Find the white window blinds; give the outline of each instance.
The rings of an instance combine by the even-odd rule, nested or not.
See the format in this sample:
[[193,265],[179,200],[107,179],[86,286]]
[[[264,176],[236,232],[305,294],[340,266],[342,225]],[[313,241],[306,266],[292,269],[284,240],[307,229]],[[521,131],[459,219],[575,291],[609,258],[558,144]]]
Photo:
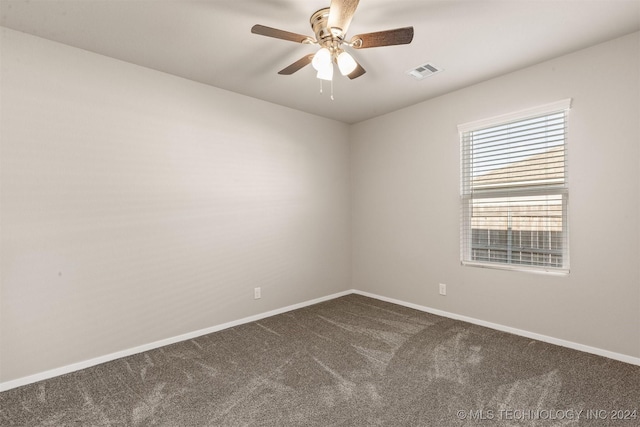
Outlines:
[[570,100],[560,102],[510,115],[460,126],[461,142],[461,260],[466,264],[523,269],[541,269],[549,271],[569,271],[567,217],[568,190],[566,177],[567,167],[566,121]]

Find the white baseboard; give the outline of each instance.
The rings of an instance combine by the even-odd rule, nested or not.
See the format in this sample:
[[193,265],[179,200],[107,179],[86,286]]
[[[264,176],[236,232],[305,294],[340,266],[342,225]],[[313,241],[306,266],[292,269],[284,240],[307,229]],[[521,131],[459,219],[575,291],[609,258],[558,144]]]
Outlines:
[[274,310],[207,328],[150,343],[80,362],[28,376],[0,383],[0,392],[80,370],[125,357],[201,336],[287,312],[351,294],[356,294],[396,304],[440,316],[462,321],[481,326],[577,350],[640,366],[640,358],[630,356],[572,342],[527,331],[473,318],[374,294],[352,289]]
[[508,333],[572,349],[605,357],[627,363],[640,366],[640,358],[614,352],[569,341],[523,330],[473,318],[428,307],[370,293],[357,290],[352,290],[353,293],[364,296],[396,304],[443,317],[464,321],[473,324]]
[[94,366],[128,356],[151,350],[211,333],[252,322],[333,299],[353,293],[353,291],[349,290],[330,295],[259,314],[177,336],[157,341],[95,358],[53,369],[36,374],[0,383],[0,392],[48,379]]

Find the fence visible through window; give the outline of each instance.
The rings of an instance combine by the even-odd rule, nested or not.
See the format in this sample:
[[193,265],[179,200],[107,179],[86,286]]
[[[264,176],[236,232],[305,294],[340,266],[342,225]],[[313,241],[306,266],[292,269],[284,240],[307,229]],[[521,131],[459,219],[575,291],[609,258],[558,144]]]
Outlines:
[[472,261],[505,263],[538,266],[550,266],[559,268],[563,266],[563,249],[561,244],[562,236],[562,231],[532,230],[494,230],[473,228],[472,233]]

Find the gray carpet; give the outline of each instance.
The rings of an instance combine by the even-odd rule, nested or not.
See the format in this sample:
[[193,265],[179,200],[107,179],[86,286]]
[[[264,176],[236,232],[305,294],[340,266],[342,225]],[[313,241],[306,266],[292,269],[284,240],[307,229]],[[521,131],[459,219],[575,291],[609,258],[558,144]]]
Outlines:
[[0,393],[0,425],[40,426],[97,425],[221,426],[547,426],[640,426],[640,367],[432,315],[357,295],[348,296],[114,361],[63,376]]

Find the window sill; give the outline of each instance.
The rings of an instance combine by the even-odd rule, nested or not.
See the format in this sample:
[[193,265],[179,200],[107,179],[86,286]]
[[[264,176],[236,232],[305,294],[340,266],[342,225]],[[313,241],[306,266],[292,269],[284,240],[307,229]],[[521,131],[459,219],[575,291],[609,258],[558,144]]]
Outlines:
[[567,268],[559,268],[541,267],[522,265],[512,265],[493,263],[483,263],[471,261],[461,261],[462,266],[466,266],[493,269],[512,271],[555,276],[568,276],[571,271]]

